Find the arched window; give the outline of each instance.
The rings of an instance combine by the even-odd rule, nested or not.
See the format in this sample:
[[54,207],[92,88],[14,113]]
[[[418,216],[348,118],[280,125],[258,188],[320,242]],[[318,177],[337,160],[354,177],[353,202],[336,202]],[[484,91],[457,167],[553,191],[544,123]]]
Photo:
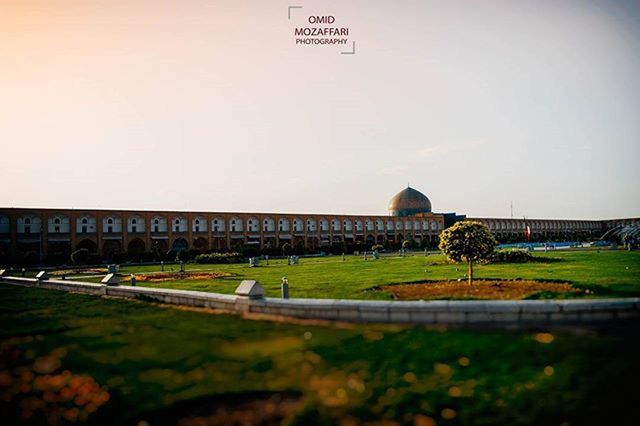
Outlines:
[[31,223],[31,219],[29,218],[25,218],[24,221],[25,224],[30,225]]

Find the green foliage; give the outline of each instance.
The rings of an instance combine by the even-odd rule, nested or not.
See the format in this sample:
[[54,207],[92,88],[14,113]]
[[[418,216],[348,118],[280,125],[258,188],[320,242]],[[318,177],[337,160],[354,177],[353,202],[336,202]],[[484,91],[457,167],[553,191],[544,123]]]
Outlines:
[[468,279],[469,285],[472,285],[473,277],[473,263],[480,261],[487,261],[493,256],[497,242],[493,235],[489,230],[487,226],[478,222],[466,221],[462,221],[456,223],[451,227],[443,231],[440,235],[440,242],[439,247],[445,255],[450,259],[457,262],[464,261],[468,262]]
[[497,250],[487,262],[496,264],[503,263],[552,263],[561,261],[564,259],[557,257],[537,256],[526,250],[518,249],[511,249],[507,250]]
[[536,258],[527,251],[525,250],[500,250],[494,252],[492,256],[489,260],[493,263],[522,263],[533,262]]
[[[88,419],[93,424],[139,424],[141,419],[151,424],[179,424],[179,420],[197,415],[205,418],[219,400],[229,402],[225,409],[243,403],[255,411],[251,394],[287,391],[297,396],[301,404],[282,424],[346,424],[356,418],[362,424],[382,419],[399,424],[507,424],[511,426],[575,424],[633,425],[637,423],[640,346],[637,323],[608,334],[595,329],[588,333],[553,331],[552,342],[543,344],[538,331],[464,329],[437,330],[420,327],[365,325],[341,327],[246,320],[239,317],[159,307],[151,304],[0,284],[0,340],[4,357],[0,357],[0,374],[15,366],[19,369],[15,379],[27,377],[28,366],[56,351],[62,354],[55,374],[67,370],[76,375],[87,375],[109,390],[110,400]],[[0,413],[5,424],[15,425],[24,409],[14,401],[0,400]],[[20,354],[28,354],[27,369],[15,364]],[[445,408],[457,414],[454,420],[442,416]],[[0,392],[7,396],[7,377],[5,373]],[[18,380],[9,385],[17,388]]]
[[203,254],[197,255],[194,259],[196,263],[203,264],[220,264],[239,263],[244,261],[243,256],[239,253],[234,252],[230,253],[217,253]]
[[448,258],[456,262],[464,261],[467,262],[473,262],[490,259],[494,252],[497,242],[492,234],[486,226],[478,222],[464,221],[460,221],[444,231],[440,234],[440,242],[439,247]]

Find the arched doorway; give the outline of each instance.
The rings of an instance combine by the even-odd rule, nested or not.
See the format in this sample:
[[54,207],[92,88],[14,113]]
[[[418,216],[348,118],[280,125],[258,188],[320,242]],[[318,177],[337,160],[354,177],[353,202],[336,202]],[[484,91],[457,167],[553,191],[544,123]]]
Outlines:
[[154,239],[152,245],[152,251],[156,260],[163,260],[167,257],[168,251],[168,243],[166,239]]
[[122,243],[118,240],[106,240],[103,244],[102,254],[105,259],[113,259],[114,256],[122,252]]
[[71,260],[73,264],[83,264],[90,263],[90,261],[100,261],[97,257],[97,253],[98,249],[97,244],[93,240],[89,239],[84,239],[76,245],[75,249],[71,255]]
[[178,238],[173,242],[172,246],[172,250],[176,252],[180,252],[187,251],[188,249],[188,243],[186,239],[182,238]]
[[143,240],[139,238],[134,238],[134,239],[130,241],[128,245],[127,252],[131,254],[141,254],[145,252],[146,250],[146,246]]
[[87,251],[87,253],[92,254],[96,254],[97,252],[97,244],[93,241],[89,239],[85,239],[81,241],[76,245],[76,250],[80,250],[83,249]]
[[193,248],[201,253],[203,253],[209,250],[209,245],[208,240],[202,237],[200,237],[195,239],[193,244]]

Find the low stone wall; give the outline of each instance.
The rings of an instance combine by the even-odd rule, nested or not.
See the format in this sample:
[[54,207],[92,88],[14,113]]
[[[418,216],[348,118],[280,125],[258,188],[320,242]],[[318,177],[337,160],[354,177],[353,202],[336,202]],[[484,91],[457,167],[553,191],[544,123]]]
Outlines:
[[1,277],[0,282],[87,294],[144,300],[162,303],[215,309],[230,313],[252,313],[295,318],[355,322],[467,325],[497,324],[506,325],[587,323],[618,320],[640,319],[640,298],[609,299],[554,300],[488,301],[370,301],[323,299],[285,299],[271,298],[251,299],[239,296],[205,292],[125,286],[111,286],[66,280],[43,280],[15,277]]

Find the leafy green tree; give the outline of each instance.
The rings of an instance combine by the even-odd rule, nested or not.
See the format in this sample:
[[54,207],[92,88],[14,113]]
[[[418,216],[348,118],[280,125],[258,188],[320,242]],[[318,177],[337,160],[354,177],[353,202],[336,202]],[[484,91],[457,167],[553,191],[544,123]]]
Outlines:
[[448,258],[456,262],[464,261],[468,263],[468,281],[471,287],[473,283],[473,263],[478,261],[490,259],[494,252],[497,242],[493,235],[486,226],[478,222],[468,221],[460,221],[455,224],[441,233],[439,247]]

